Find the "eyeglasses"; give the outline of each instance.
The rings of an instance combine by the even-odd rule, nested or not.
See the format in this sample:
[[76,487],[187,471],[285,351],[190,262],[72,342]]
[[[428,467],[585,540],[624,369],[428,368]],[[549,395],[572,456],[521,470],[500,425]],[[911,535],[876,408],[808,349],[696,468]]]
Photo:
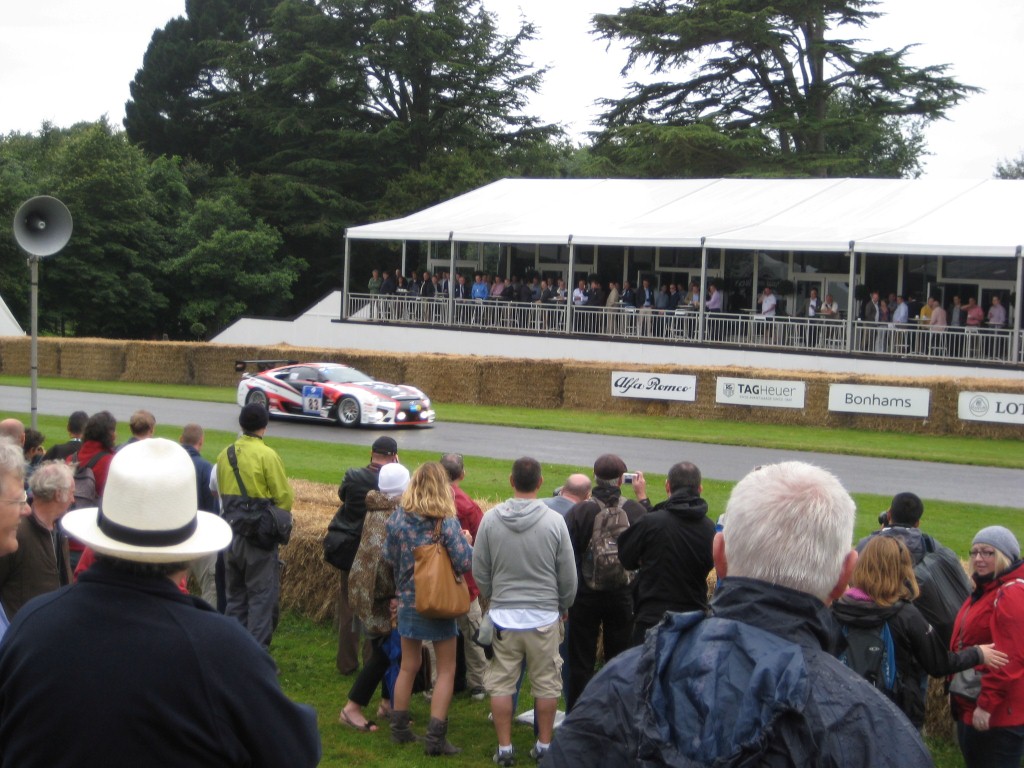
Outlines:
[[970,558],[978,558],[989,559],[995,557],[996,551],[991,549],[985,550],[976,549],[972,549],[969,553]]
[[0,503],[6,504],[10,504],[20,506],[24,506],[28,504],[28,499],[27,494],[23,494],[22,498],[12,499],[0,499]]

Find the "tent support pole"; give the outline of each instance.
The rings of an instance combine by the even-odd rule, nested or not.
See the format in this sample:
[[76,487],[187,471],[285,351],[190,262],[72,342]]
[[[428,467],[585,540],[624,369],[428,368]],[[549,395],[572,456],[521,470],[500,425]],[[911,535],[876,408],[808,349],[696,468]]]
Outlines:
[[703,344],[705,337],[705,307],[708,288],[707,279],[707,260],[706,237],[701,237],[701,266],[700,289],[700,297],[698,321],[698,343]]
[[1013,334],[1011,340],[1011,356],[1010,361],[1014,363],[1019,362],[1021,358],[1021,314],[1022,289],[1024,289],[1024,257],[1022,257],[1022,246],[1017,246],[1016,251],[1017,270],[1015,294],[1016,298],[1013,308]]
[[456,246],[454,240],[454,232],[449,232],[450,254],[447,305],[447,318],[446,325],[450,327],[455,319],[454,306],[454,286],[457,282],[455,269],[456,255]]
[[341,278],[342,282],[342,291],[340,313],[340,319],[347,319],[349,315],[349,280],[350,272],[351,244],[346,231],[344,238],[344,251],[343,266]]
[[[403,240],[402,244],[401,259],[401,270],[400,274],[404,276],[407,274],[407,241]],[[398,279],[396,276],[395,280],[396,286],[398,283]],[[429,242],[428,247],[429,249]]]
[[565,323],[565,332],[567,335],[571,333],[573,320],[574,308],[572,298],[572,293],[574,280],[575,260],[575,247],[572,240],[572,234],[568,239],[568,244],[569,260],[568,267],[566,304]]
[[850,262],[847,308],[845,352],[849,353],[852,351],[853,333],[854,324],[856,315],[855,310],[855,296],[856,258],[855,245],[854,241],[850,241],[848,250]]

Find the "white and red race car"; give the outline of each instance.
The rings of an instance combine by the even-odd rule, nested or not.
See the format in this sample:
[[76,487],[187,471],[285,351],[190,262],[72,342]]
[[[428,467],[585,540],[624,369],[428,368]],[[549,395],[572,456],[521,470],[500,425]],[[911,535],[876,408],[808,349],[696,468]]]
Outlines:
[[[430,400],[422,391],[407,385],[396,385],[379,381],[352,367],[334,363],[295,363],[263,370],[262,361],[239,361],[235,369],[244,373],[237,389],[237,402],[240,407],[254,402],[267,407],[271,416],[278,415],[332,422],[344,426],[430,425],[436,418]],[[256,363],[261,370],[255,373],[245,373],[246,363]]]

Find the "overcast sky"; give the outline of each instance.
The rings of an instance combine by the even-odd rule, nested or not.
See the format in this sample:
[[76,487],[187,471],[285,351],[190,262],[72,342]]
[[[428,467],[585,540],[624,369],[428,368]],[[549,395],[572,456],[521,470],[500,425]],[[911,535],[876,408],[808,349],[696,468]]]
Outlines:
[[[184,12],[185,0],[6,0],[0,30],[0,133],[37,131],[46,120],[62,127],[107,116],[114,125],[122,121],[129,88],[154,30]],[[998,160],[1016,157],[1024,148],[1024,72],[1018,51],[1024,35],[1024,0],[885,0],[878,8],[888,14],[866,31],[876,47],[898,47],[912,43],[920,44],[910,60],[918,66],[951,63],[953,75],[962,82],[986,89],[949,113],[949,119],[932,125],[926,134],[931,157],[926,159],[926,175],[936,177],[990,177]],[[597,98],[621,96],[627,82],[618,74],[626,59],[621,50],[609,50],[589,33],[592,14],[615,11],[628,0],[484,0],[485,7],[498,14],[504,32],[512,32],[520,14],[538,25],[538,39],[524,51],[535,64],[551,68],[540,93],[531,103],[531,112],[578,135],[589,129],[598,110],[593,103]]]

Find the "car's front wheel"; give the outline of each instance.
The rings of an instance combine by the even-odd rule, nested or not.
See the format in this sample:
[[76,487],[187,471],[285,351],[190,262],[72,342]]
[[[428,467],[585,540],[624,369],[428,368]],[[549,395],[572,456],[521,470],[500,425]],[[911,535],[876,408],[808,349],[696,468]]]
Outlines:
[[269,401],[266,393],[258,389],[250,391],[246,398],[246,404],[256,404],[261,406],[269,412]]
[[356,399],[346,395],[338,404],[336,410],[336,417],[339,425],[347,427],[355,426],[359,424],[361,411],[360,406]]

